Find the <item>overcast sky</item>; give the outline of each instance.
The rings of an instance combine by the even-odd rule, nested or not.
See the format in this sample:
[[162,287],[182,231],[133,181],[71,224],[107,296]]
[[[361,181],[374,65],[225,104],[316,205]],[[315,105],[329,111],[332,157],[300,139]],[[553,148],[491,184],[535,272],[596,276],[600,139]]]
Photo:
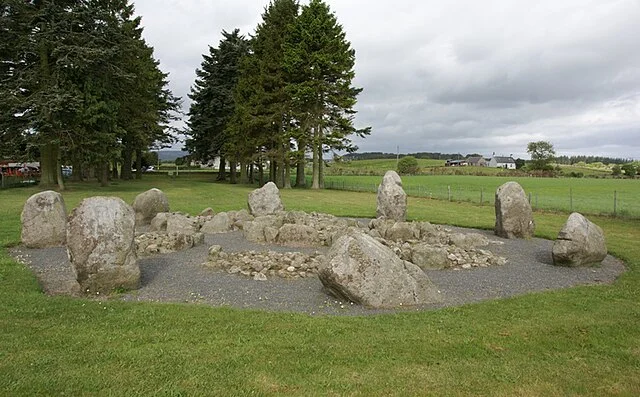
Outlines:
[[[356,127],[372,126],[372,135],[364,140],[355,140],[361,151],[413,152],[479,153],[489,157],[493,154],[527,158],[526,146],[529,141],[547,140],[553,143],[558,154],[587,154],[640,159],[640,0],[483,0],[379,0],[327,0],[356,52],[356,86],[364,88],[357,105]],[[184,99],[184,108],[188,109],[188,92],[209,45],[218,46],[222,29],[230,31],[238,27],[243,34],[252,34],[269,0],[134,0],[137,14],[142,16],[145,39],[152,45],[164,71],[169,72],[172,91]]]

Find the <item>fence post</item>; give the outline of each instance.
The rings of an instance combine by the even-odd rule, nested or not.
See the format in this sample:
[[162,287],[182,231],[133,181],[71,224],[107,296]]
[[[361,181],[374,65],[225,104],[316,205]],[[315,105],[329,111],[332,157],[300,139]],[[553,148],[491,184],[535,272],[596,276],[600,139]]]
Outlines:
[[451,201],[451,188],[450,186],[446,187],[448,188],[448,201]]
[[573,204],[572,193],[572,189],[570,186],[570,212],[573,212]]
[[538,193],[536,193],[535,198],[535,207],[537,210],[538,206]]
[[614,190],[614,206],[613,213],[614,217],[617,216],[617,192],[618,191]]
[[483,203],[483,188],[481,188],[480,197],[480,204],[482,207]]
[[532,202],[532,194],[530,191],[528,197],[529,204],[533,203]]

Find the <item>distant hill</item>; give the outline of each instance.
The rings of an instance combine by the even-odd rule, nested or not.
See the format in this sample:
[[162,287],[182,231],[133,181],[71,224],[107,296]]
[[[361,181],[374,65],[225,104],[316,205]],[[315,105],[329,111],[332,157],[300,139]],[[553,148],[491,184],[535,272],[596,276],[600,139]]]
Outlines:
[[175,161],[177,158],[187,156],[189,152],[177,150],[161,150],[157,153],[159,153],[159,157],[160,161]]

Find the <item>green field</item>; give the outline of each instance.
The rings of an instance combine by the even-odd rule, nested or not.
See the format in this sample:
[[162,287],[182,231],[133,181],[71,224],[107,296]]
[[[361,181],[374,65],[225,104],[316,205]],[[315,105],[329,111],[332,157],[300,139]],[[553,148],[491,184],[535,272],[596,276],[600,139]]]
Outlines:
[[[520,183],[530,197],[532,206],[538,209],[558,211],[574,211],[591,214],[613,215],[615,211],[616,216],[640,217],[640,180],[624,179],[561,178],[499,177],[438,175],[426,176],[402,176],[403,186],[408,195],[419,197],[425,197],[442,200],[463,201],[493,205],[496,189],[501,185],[512,180]],[[325,185],[328,189],[375,192],[382,179],[377,176],[326,176]]]
[[[361,317],[314,317],[298,314],[249,311],[192,304],[129,303],[115,300],[100,301],[43,296],[33,275],[0,247],[0,395],[13,396],[53,395],[132,395],[383,396],[431,395],[462,396],[474,395],[515,396],[640,396],[640,245],[640,221],[595,216],[590,218],[605,230],[609,251],[627,262],[629,270],[613,285],[586,286],[432,311]],[[173,179],[157,176],[100,188],[95,184],[72,184],[64,196],[69,210],[83,198],[94,195],[117,195],[129,202],[142,191],[154,186],[166,191],[173,210],[195,213],[211,205],[216,211],[244,208],[250,188],[209,183],[210,177],[196,175]],[[345,216],[370,217],[375,215],[375,194],[339,191],[286,190],[281,192],[286,209],[328,212]],[[494,219],[492,207],[422,198],[409,198],[410,218],[491,229]],[[4,248],[19,243],[20,213],[23,203],[36,187],[0,191],[0,242]],[[536,212],[537,235],[553,239],[567,218],[566,214]]]

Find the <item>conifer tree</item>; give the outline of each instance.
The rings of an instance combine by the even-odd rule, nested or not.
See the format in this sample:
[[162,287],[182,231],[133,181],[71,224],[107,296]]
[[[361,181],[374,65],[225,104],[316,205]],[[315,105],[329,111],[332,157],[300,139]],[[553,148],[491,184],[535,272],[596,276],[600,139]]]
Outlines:
[[358,130],[353,127],[356,99],[362,89],[351,86],[354,76],[355,52],[346,38],[346,34],[327,4],[320,0],[311,0],[309,4],[304,6],[287,40],[284,61],[289,82],[287,89],[294,114],[300,125],[298,140],[298,147],[310,146],[313,156],[313,189],[323,188],[323,153],[329,149],[352,151],[357,149],[348,137],[353,134],[364,136],[370,134],[370,128]]
[[249,137],[249,141],[253,146],[261,164],[263,153],[270,161],[270,178],[282,187],[290,187],[290,180],[288,174],[290,165],[291,135],[293,121],[287,89],[287,78],[283,63],[284,47],[299,11],[299,3],[295,0],[272,0],[262,15],[262,22],[257,26],[255,34],[251,40],[251,53],[242,62],[237,94],[238,111],[235,116],[237,128]]
[[190,138],[186,142],[187,149],[199,159],[206,162],[220,156],[220,165],[219,180],[225,180],[226,157],[233,161],[234,156],[232,151],[227,155],[230,150],[230,122],[235,110],[235,100],[234,95],[238,79],[240,61],[248,52],[248,43],[244,36],[240,35],[239,30],[236,29],[230,33],[222,31],[223,38],[220,42],[218,48],[209,47],[209,55],[203,55],[203,61],[200,69],[196,70],[197,79],[191,90],[190,97],[193,101],[189,111]]

